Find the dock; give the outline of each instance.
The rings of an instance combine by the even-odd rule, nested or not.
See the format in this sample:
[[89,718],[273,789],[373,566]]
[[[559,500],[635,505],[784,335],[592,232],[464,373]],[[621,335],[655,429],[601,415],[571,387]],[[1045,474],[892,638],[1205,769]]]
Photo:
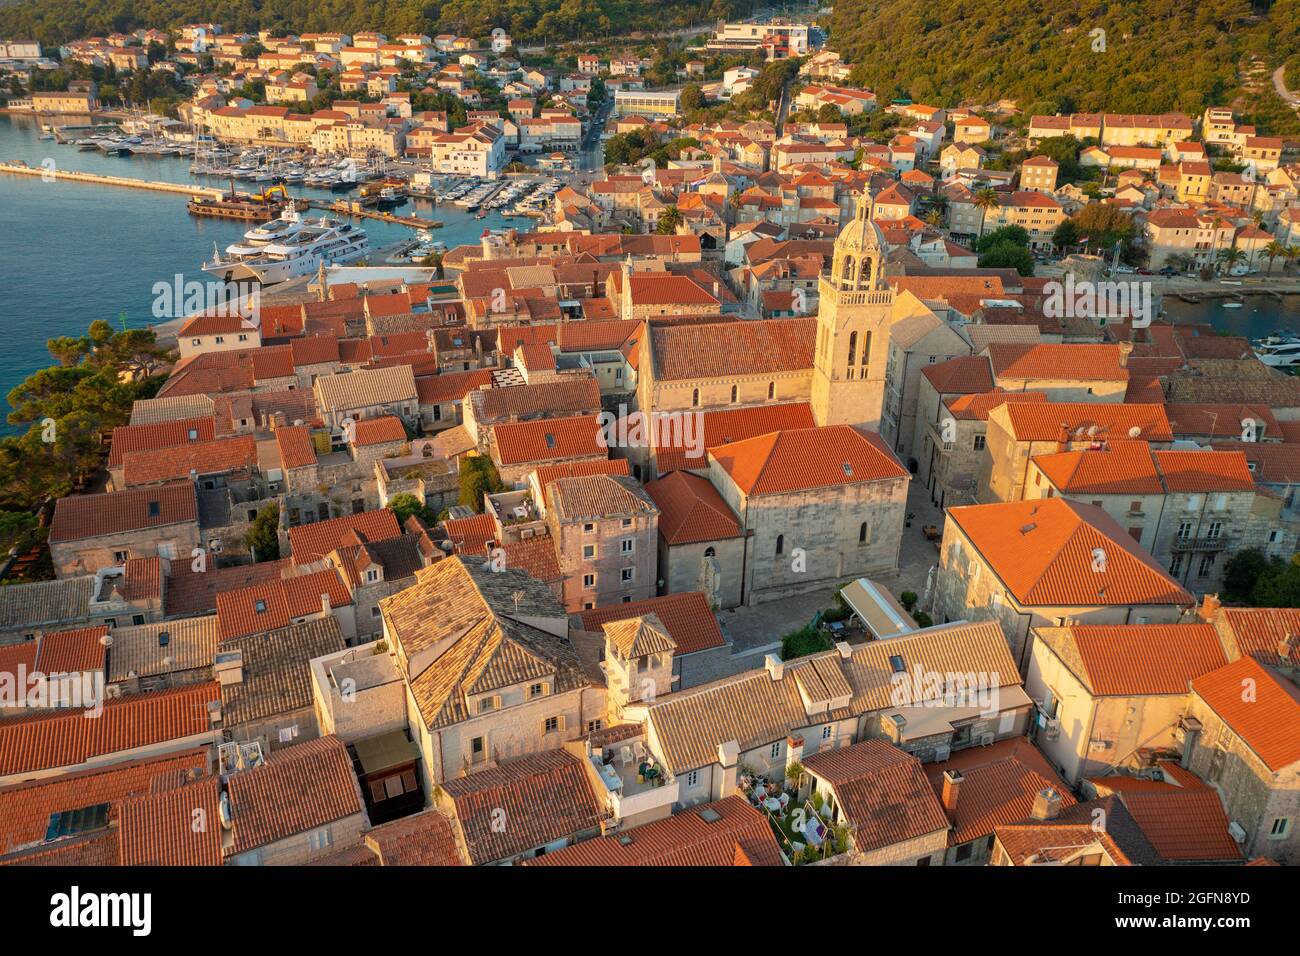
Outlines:
[[362,208],[355,203],[344,200],[329,202],[317,200],[307,200],[308,207],[326,210],[341,215],[362,219],[374,220],[417,229],[431,229],[442,228],[443,224],[442,220],[431,220],[413,216],[399,216],[384,212]]
[[224,194],[221,190],[208,187],[138,179],[129,177],[121,177],[43,167],[35,167],[20,163],[5,162],[0,164],[0,173],[38,177],[48,181],[52,178],[57,181],[79,182],[98,185],[116,186],[177,194],[188,196],[205,196],[219,200]]

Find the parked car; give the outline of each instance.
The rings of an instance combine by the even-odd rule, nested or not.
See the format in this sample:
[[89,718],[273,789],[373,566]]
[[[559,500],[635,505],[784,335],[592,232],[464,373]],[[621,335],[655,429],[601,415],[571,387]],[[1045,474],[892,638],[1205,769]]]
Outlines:
[[1178,270],[1171,266],[1166,266],[1157,271],[1160,276],[1172,277],[1178,275]]
[[1138,275],[1150,276],[1154,274],[1151,269],[1140,268],[1136,270]]

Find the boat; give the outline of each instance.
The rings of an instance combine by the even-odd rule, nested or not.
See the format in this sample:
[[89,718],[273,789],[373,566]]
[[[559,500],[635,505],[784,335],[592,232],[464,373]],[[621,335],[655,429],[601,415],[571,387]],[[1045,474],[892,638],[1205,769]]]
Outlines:
[[253,279],[266,286],[314,273],[324,264],[346,263],[361,258],[369,252],[369,242],[365,231],[358,226],[323,217],[317,220],[300,220],[297,227],[288,236],[264,244],[249,255],[242,254],[243,247],[229,247],[226,257],[215,257],[213,261],[203,265],[204,271],[221,276],[227,281]]
[[277,219],[290,199],[283,185],[276,184],[256,194],[240,194],[235,191],[233,176],[229,194],[216,199],[206,196],[193,196],[187,205],[188,212],[193,215],[261,222]]
[[1238,309],[1243,307],[1243,303],[1236,301],[1226,301],[1221,303],[1222,307],[1230,309]]
[[1278,368],[1285,368],[1300,365],[1300,336],[1289,330],[1280,330],[1251,343],[1256,356],[1263,364]]

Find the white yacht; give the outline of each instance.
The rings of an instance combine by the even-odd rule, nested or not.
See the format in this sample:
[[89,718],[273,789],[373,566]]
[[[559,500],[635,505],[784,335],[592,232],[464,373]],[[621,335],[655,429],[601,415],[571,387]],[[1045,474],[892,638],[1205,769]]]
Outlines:
[[224,255],[218,254],[214,245],[214,256],[211,262],[202,265],[204,271],[218,276],[228,282],[237,277],[235,268],[239,263],[262,255],[269,244],[285,240],[297,233],[306,225],[294,203],[290,202],[279,217],[257,225],[245,232],[241,241],[227,245]]
[[1255,354],[1262,363],[1269,366],[1282,368],[1300,364],[1300,336],[1288,330],[1282,330],[1252,343]]
[[324,218],[305,222],[302,227],[283,239],[265,244],[257,255],[230,262],[225,266],[234,280],[253,279],[265,286],[314,273],[323,265],[350,262],[365,256],[369,250],[369,242],[364,229],[349,223],[339,223]]

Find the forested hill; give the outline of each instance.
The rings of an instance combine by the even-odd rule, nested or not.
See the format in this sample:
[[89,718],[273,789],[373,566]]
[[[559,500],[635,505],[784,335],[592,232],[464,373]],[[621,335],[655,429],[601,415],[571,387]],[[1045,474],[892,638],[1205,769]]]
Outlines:
[[0,38],[35,38],[51,45],[82,37],[152,27],[163,29],[193,22],[216,22],[232,32],[265,29],[278,33],[379,31],[387,34],[452,32],[485,38],[495,26],[505,28],[518,43],[581,39],[604,39],[638,30],[671,30],[752,12],[754,0],[495,0],[22,0],[8,7],[0,0]]
[[890,96],[905,95],[924,102],[946,105],[1010,97],[1036,112],[1108,110],[1125,112],[1200,111],[1206,106],[1229,103],[1238,92],[1249,68],[1273,68],[1300,53],[1300,0],[1073,0],[1063,3],[1040,0],[837,0],[830,21],[831,46],[855,66],[854,80]]

